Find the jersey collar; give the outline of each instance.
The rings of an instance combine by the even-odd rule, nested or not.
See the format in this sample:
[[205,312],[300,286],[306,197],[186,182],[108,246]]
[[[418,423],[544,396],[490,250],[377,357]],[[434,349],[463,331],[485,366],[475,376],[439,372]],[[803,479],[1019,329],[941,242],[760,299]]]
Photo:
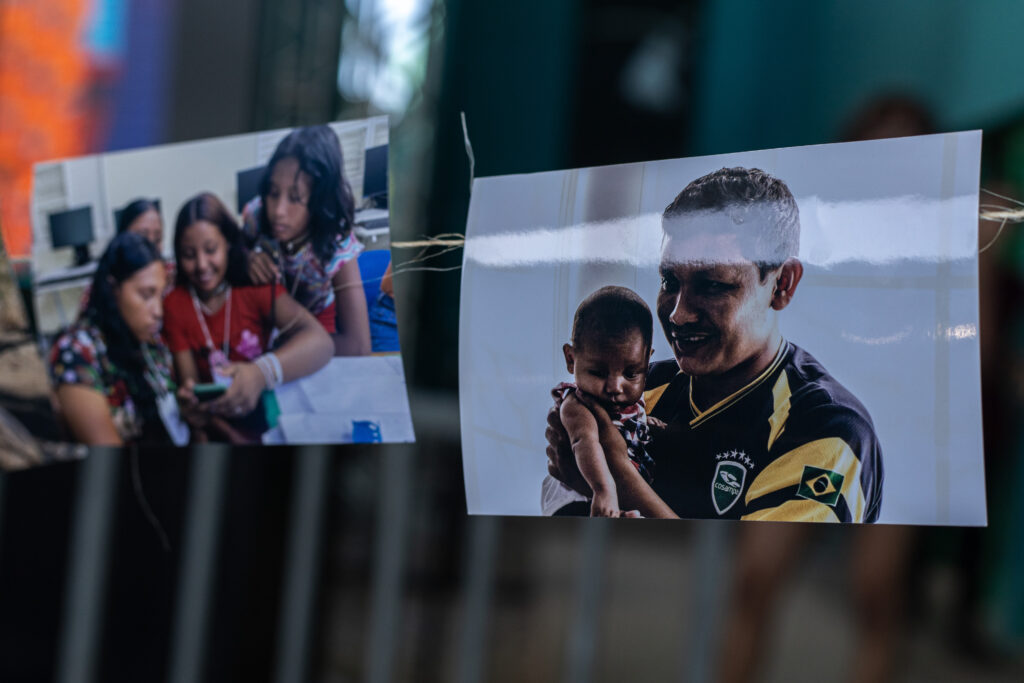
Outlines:
[[752,391],[774,373],[781,364],[788,350],[789,345],[783,338],[771,363],[763,372],[742,388],[722,399],[704,411],[700,410],[694,402],[693,393],[692,377],[689,378],[688,393],[690,407],[693,417],[689,423],[690,427],[694,428],[716,414],[722,412]]

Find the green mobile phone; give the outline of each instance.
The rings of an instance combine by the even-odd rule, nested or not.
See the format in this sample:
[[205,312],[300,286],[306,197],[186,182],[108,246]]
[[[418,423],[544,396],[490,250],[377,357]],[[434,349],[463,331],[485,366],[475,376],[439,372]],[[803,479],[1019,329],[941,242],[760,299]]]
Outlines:
[[204,402],[213,400],[223,395],[226,391],[227,387],[223,385],[214,383],[206,383],[204,384],[198,384],[193,387],[193,391],[195,395],[200,402]]

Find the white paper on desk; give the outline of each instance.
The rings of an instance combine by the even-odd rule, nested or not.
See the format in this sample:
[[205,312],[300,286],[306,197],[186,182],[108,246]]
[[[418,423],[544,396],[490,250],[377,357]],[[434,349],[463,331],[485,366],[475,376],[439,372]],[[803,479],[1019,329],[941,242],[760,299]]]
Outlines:
[[[338,414],[358,413],[368,415],[407,411],[406,386],[400,357],[382,356],[338,358],[321,371],[292,384],[297,385],[297,390],[291,388],[284,394],[289,410],[281,405],[282,413],[308,412]],[[279,392],[279,405],[282,400]]]
[[367,357],[336,357],[324,368],[310,376],[278,387],[275,391],[280,412],[278,427],[284,443],[352,443],[353,421],[369,421],[380,425],[382,442],[411,442],[415,440],[409,407],[401,358],[397,356],[371,356]]
[[285,443],[352,443],[353,422],[365,420],[372,421],[380,426],[381,441],[388,443],[414,442],[415,438],[410,415],[406,413],[363,413],[359,414],[313,413],[281,415],[277,424],[283,434]]

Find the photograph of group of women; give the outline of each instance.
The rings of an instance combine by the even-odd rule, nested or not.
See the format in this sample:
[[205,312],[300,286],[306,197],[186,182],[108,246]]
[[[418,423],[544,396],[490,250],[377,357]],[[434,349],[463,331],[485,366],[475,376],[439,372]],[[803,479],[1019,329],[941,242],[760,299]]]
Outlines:
[[330,443],[413,440],[395,319],[388,224],[387,117],[220,138],[39,164],[34,170],[33,217],[34,324],[49,372],[54,407],[64,440],[91,445],[229,443],[237,444]]

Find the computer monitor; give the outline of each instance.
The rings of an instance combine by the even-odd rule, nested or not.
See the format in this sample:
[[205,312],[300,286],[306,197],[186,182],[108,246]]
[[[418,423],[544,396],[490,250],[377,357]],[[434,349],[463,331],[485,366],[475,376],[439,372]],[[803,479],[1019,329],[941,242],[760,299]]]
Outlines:
[[265,171],[265,165],[253,168],[236,172],[237,192],[237,210],[240,215],[246,204],[259,194],[259,186]]
[[381,208],[387,208],[388,182],[388,145],[383,145],[366,149],[363,179],[363,199],[373,200],[375,205]]
[[70,210],[52,213],[48,215],[52,247],[56,249],[70,246],[75,248],[75,266],[87,264],[91,259],[89,252],[89,245],[94,238],[91,205]]

